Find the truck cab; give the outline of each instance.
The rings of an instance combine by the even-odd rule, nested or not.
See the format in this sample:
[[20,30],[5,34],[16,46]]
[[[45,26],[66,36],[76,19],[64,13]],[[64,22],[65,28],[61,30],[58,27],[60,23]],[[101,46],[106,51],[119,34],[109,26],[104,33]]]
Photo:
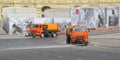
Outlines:
[[67,37],[66,42],[68,44],[72,43],[77,44],[82,44],[87,45],[89,41],[88,38],[88,31],[86,26],[71,26],[67,28],[66,33],[66,39]]

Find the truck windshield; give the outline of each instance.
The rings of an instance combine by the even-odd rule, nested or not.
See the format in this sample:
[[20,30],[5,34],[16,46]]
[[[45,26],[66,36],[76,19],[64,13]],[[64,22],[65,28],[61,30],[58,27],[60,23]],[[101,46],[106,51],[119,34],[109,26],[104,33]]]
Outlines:
[[75,28],[74,27],[73,32],[79,32],[77,31],[83,32],[88,30],[85,28]]
[[33,25],[29,27],[33,28],[38,28],[40,26],[36,25]]
[[34,25],[33,28],[38,28],[38,25]]

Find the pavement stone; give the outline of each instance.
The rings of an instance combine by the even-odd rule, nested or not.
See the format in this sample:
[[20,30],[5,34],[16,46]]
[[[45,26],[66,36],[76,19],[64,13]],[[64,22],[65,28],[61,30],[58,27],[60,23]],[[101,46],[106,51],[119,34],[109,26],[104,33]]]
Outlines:
[[4,28],[0,27],[0,35],[7,35],[7,33],[2,29]]
[[120,39],[120,33],[113,33],[115,34],[111,34],[99,35],[90,36],[90,38],[111,38]]
[[99,41],[95,42],[96,41],[92,42],[91,43],[97,46],[103,47],[114,48],[120,49],[120,40],[100,40],[102,41],[97,42]]
[[120,50],[120,33],[115,33],[113,34],[108,34],[104,35],[92,36],[88,37],[90,38],[92,42],[90,43],[92,43],[99,46],[106,47],[115,48],[119,48]]
[[6,33],[3,29],[2,26],[2,21],[0,21],[0,35],[6,35]]

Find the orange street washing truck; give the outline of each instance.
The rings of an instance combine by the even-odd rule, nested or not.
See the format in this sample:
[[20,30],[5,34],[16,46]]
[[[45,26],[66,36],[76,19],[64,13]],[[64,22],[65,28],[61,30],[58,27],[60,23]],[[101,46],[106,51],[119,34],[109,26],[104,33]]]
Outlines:
[[86,26],[69,26],[66,30],[66,43],[68,44],[72,43],[75,44],[81,44],[87,46],[89,41],[88,38],[88,30]]
[[37,36],[44,37],[51,36],[52,37],[56,37],[57,36],[57,32],[61,29],[60,28],[59,24],[35,24],[31,26],[30,26],[28,35],[26,36],[32,36],[34,38]]

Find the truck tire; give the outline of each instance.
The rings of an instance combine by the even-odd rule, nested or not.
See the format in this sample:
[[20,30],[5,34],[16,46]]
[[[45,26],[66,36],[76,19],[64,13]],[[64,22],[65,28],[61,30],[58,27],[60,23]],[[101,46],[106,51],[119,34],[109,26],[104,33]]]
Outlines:
[[42,38],[46,37],[45,36],[43,32],[40,36]]
[[86,42],[85,41],[84,46],[87,46],[89,44]]
[[25,37],[29,37],[29,33],[25,33]]
[[56,33],[52,33],[52,37],[57,37],[57,34]]
[[85,46],[89,45],[87,44],[89,43],[84,41],[83,44]]
[[32,37],[35,38],[36,36],[36,34],[32,34]]

